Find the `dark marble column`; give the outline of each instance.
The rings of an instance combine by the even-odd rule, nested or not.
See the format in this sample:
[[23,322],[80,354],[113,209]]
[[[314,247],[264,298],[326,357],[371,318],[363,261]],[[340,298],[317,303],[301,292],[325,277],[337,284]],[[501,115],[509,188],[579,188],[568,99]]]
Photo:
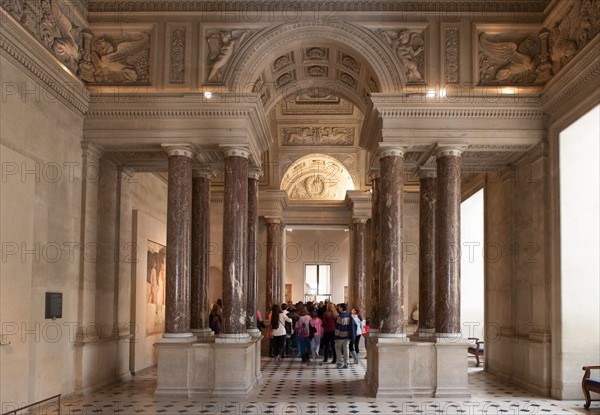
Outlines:
[[190,290],[191,268],[191,231],[192,209],[192,149],[184,146],[164,146],[168,154],[168,194],[167,217],[167,242],[165,308],[165,330],[164,337],[191,337],[190,324]]
[[379,171],[372,172],[372,204],[371,221],[372,243],[372,272],[370,280],[371,298],[371,326],[373,330],[378,330],[380,326],[379,309],[380,295],[379,291],[380,271],[380,252],[379,247],[380,225],[379,205],[380,195],[380,178]]
[[351,233],[352,239],[352,298],[351,308],[359,309],[362,315],[365,316],[366,292],[366,219],[361,219],[355,218],[353,220]]
[[192,192],[192,261],[191,284],[191,326],[193,333],[200,336],[212,333],[209,327],[209,312],[208,289],[210,269],[210,256],[209,252],[210,236],[210,196],[211,180],[214,175],[213,169],[207,166],[203,166],[193,171]]
[[248,170],[248,227],[247,233],[248,237],[247,254],[247,281],[246,288],[247,296],[246,327],[249,331],[257,329],[256,320],[256,311],[258,307],[258,292],[257,259],[257,235],[258,213],[258,203],[259,199],[258,194],[259,184],[259,180],[262,174],[259,168],[253,167]]
[[403,197],[404,149],[400,147],[384,147],[379,151],[380,163],[380,199],[379,203],[380,223],[380,229],[379,248],[381,253],[380,264],[380,282],[379,286],[380,298],[380,333],[403,334],[403,306],[402,265]]
[[225,174],[223,224],[223,260],[222,264],[223,276],[223,335],[238,335],[242,333],[246,335],[246,306],[247,300],[245,291],[244,282],[247,271],[246,263],[247,257],[248,181],[248,160],[250,153],[247,149],[229,148],[224,151],[225,161]]
[[437,189],[436,186],[436,172],[434,168],[426,169],[422,168],[420,172],[420,201],[419,224],[419,322],[418,333],[424,335],[432,335],[435,330],[435,205]]
[[435,322],[436,336],[441,337],[459,335],[461,331],[460,322],[460,216],[461,194],[461,158],[462,148],[454,146],[441,146],[434,152],[437,159],[437,192],[435,214],[435,255],[436,259],[435,278]]
[[267,285],[266,299],[267,313],[273,304],[281,302],[280,294],[281,290],[280,283],[281,285],[282,251],[282,231],[280,218],[266,217],[267,227],[267,275],[266,279]]

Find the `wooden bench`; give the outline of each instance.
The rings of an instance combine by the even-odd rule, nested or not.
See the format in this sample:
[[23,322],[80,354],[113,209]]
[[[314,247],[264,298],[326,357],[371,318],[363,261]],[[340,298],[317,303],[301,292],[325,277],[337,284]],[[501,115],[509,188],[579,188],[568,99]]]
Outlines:
[[480,356],[482,357],[484,354],[484,341],[479,341],[479,338],[476,338],[472,337],[467,339],[474,342],[468,346],[468,353],[474,355],[476,359],[476,367],[480,367]]
[[600,393],[600,377],[591,378],[590,373],[592,369],[600,369],[600,365],[595,366],[584,366],[582,369],[585,371],[582,379],[582,389],[584,394],[585,400],[584,408],[587,409],[589,408],[592,400],[590,397],[590,392]]

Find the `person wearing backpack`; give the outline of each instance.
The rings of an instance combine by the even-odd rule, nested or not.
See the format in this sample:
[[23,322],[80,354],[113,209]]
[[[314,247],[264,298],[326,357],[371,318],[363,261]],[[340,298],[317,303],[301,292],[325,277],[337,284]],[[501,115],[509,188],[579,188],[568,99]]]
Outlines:
[[298,310],[298,314],[299,318],[295,326],[295,332],[297,333],[300,352],[301,357],[303,362],[309,363],[310,359],[309,360],[310,351],[310,328],[311,318],[307,311],[306,306],[302,305]]

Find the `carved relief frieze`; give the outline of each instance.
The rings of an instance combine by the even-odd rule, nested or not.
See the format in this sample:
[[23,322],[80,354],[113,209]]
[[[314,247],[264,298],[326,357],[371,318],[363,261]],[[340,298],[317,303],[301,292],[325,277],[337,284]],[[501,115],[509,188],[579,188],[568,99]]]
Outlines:
[[367,92],[379,92],[379,90],[375,81],[372,77],[370,77],[366,85],[367,89]]
[[316,113],[322,115],[352,115],[354,107],[351,102],[336,95],[336,91],[323,87],[316,87],[299,91],[297,94],[289,96],[282,103],[281,109],[283,115],[307,115]]
[[108,33],[96,33],[92,40],[90,53],[94,70],[92,83],[103,84],[150,84],[150,33],[145,31],[139,31],[123,32],[119,31],[118,34]]
[[353,146],[355,131],[353,127],[292,127],[290,128],[282,128],[281,133],[282,141],[282,145],[287,146]]
[[169,82],[173,84],[182,84],[185,80],[185,54],[186,32],[186,28],[183,26],[172,26],[170,29],[170,37],[169,74]]
[[423,34],[409,29],[391,30],[378,29],[377,33],[392,49],[399,60],[407,80],[410,83],[420,83],[424,82],[425,52],[424,53],[425,43]]
[[74,73],[77,72],[82,41],[81,34],[82,27],[79,27],[74,18],[73,10],[67,9],[72,6],[56,0],[2,0],[0,5],[20,23]]
[[459,27],[446,27],[444,31],[444,37],[445,35],[444,44],[445,47],[444,52],[444,78],[446,84],[457,84],[460,82],[459,71]]
[[206,81],[212,83],[222,83],[225,70],[233,55],[238,51],[240,46],[251,33],[249,30],[237,30],[227,31],[223,30],[216,33],[209,33],[207,37],[208,50],[207,63],[209,70]]

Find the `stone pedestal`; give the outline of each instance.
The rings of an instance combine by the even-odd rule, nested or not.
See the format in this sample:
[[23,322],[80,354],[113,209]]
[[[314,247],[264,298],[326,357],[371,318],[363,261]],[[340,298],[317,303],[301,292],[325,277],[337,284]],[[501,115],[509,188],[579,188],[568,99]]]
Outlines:
[[467,379],[468,370],[467,363],[466,343],[459,338],[445,339],[438,339],[438,343],[430,341],[424,342],[409,340],[402,334],[369,333],[367,344],[367,371],[365,376],[370,396],[378,398],[434,397],[439,398],[470,397]]
[[435,343],[436,355],[436,360],[435,364],[437,368],[435,398],[463,397],[467,398],[471,396],[468,384],[468,355],[466,351],[469,343],[460,338],[439,338],[437,343]]
[[164,396],[183,396],[192,397],[196,396],[222,398],[247,398],[262,381],[262,375],[260,363],[260,351],[261,337],[251,337],[247,335],[225,335],[198,342],[177,341],[173,339],[163,339],[154,345],[158,350],[157,383],[155,395]]

